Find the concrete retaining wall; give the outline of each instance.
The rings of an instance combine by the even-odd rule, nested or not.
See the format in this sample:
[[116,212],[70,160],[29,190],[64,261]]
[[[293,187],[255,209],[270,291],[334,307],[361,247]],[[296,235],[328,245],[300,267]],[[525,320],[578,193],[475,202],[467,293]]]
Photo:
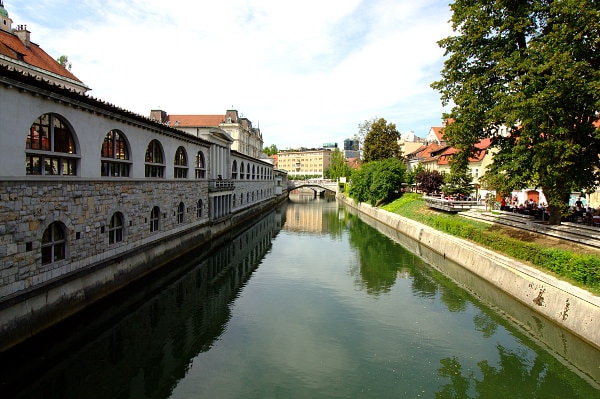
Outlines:
[[418,245],[423,245],[441,256],[458,264],[470,272],[478,276],[517,300],[524,305],[595,347],[600,349],[600,299],[588,292],[519,262],[466,241],[438,231],[409,219],[362,203],[356,204],[353,200],[338,196],[340,200],[364,214],[411,238],[418,244],[407,248],[421,256],[422,249]]

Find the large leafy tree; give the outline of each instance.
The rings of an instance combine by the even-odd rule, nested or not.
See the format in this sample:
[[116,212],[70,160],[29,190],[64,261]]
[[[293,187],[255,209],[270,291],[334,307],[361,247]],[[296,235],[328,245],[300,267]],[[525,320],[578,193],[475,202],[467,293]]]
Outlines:
[[383,118],[380,118],[370,123],[370,128],[364,140],[363,151],[363,158],[364,162],[393,158],[399,159],[403,156],[398,141],[400,135],[396,128],[395,124],[389,123]]
[[350,196],[360,202],[367,202],[373,205],[389,200],[400,191],[402,183],[404,182],[406,173],[406,167],[403,161],[393,158],[386,159],[363,164],[361,168],[352,173],[352,182],[350,190]]
[[440,46],[445,48],[447,56],[440,81],[431,84],[441,92],[443,104],[454,103],[449,116],[455,120],[445,129],[445,138],[461,151],[455,157],[463,159],[455,164],[460,167],[474,151],[474,143],[489,136],[498,151],[488,172],[505,179],[514,190],[530,186],[541,187],[549,203],[550,223],[560,224],[561,213],[567,205],[572,190],[593,190],[599,179],[600,132],[596,127],[600,105],[600,2],[592,0],[535,0],[523,1],[501,0],[491,2],[484,0],[456,0],[451,6],[453,12],[452,21],[455,34],[440,41]]

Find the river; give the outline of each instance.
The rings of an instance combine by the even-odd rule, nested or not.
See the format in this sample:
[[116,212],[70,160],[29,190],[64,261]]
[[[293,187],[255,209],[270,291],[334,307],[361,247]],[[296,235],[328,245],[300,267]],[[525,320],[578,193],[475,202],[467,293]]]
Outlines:
[[[221,244],[203,248],[173,262],[161,271],[17,348],[0,355],[0,398],[109,398],[113,399],[174,398],[539,398],[600,398],[600,354],[596,349],[560,332],[560,348],[554,348],[542,337],[538,337],[512,315],[528,310],[507,311],[476,296],[477,289],[491,291],[490,287],[467,290],[398,243],[331,199],[291,194],[291,202],[245,228],[241,235],[224,238]],[[543,327],[547,335],[555,327]]]

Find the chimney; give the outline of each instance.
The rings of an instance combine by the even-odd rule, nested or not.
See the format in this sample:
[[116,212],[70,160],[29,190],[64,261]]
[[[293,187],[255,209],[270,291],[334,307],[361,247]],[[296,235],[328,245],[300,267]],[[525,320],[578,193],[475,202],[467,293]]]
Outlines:
[[166,122],[168,116],[166,112],[162,110],[158,109],[153,109],[155,110],[151,110],[150,117],[150,119],[158,121],[162,123]]
[[27,25],[18,25],[16,30],[15,32],[16,34],[26,47],[27,48],[31,47],[30,46],[30,33],[27,29]]

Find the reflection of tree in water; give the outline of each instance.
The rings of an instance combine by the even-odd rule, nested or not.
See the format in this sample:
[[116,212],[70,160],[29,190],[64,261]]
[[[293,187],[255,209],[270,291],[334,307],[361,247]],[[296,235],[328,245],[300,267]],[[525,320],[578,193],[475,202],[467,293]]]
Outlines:
[[380,295],[378,294],[389,292],[396,280],[398,270],[407,263],[407,258],[412,259],[412,254],[383,235],[365,223],[358,223],[348,223],[349,235],[349,244],[358,249],[360,265],[360,285],[365,288],[369,294]]
[[339,240],[341,239],[345,224],[345,220],[340,220],[338,212],[339,212],[338,207],[333,209],[328,209],[323,211],[323,218],[325,218],[327,222],[327,226],[328,228],[327,232],[329,236],[333,239]]
[[490,315],[483,312],[481,312],[474,317],[473,321],[475,325],[477,330],[482,332],[484,338],[489,338],[494,335],[498,328],[498,324],[494,321]]
[[449,383],[445,385],[434,396],[439,399],[478,397],[482,398],[586,398],[597,397],[598,392],[584,380],[578,376],[550,355],[543,352],[532,358],[535,353],[530,351],[522,350],[512,351],[498,344],[497,348],[500,358],[499,365],[493,366],[487,360],[477,363],[482,376],[476,378],[473,371],[465,372],[457,357],[444,358],[440,360],[441,366],[438,370],[439,376],[449,379]]

